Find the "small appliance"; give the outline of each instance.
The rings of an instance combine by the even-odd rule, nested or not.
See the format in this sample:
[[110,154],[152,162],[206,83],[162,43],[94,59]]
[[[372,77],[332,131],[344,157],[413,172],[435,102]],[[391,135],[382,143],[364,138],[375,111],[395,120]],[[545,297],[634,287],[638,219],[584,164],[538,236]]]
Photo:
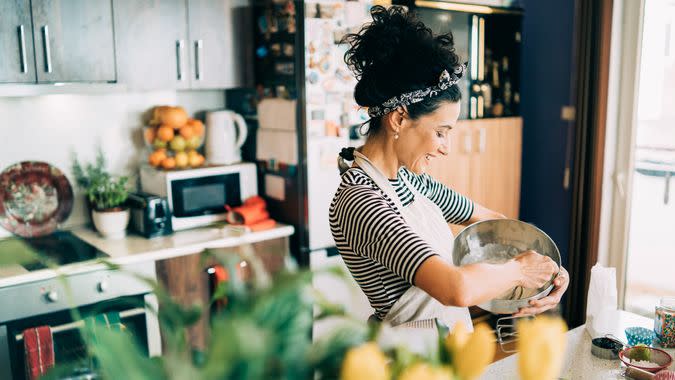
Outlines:
[[227,165],[239,162],[241,161],[241,149],[248,135],[248,129],[244,118],[240,115],[231,111],[224,110],[222,111],[207,112],[206,117],[206,140],[205,149],[207,162],[214,164],[220,164]]
[[171,213],[171,223],[174,231],[197,227],[225,220],[227,213],[224,205],[235,207],[241,205],[245,199],[258,194],[256,165],[252,163],[240,163],[235,165],[219,166],[210,166],[192,169],[169,171],[158,170],[149,166],[142,166],[141,171],[141,187],[142,191],[166,197]]
[[167,199],[154,194],[141,192],[130,193],[128,199],[128,205],[130,209],[131,219],[131,227],[137,233],[147,238],[152,238],[167,235],[173,232],[171,221],[171,211]]

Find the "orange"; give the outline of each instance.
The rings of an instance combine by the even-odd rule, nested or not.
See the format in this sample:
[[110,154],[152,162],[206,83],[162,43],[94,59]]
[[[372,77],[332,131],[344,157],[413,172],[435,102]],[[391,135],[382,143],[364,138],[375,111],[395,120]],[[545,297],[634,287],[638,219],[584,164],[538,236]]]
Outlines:
[[195,135],[199,136],[203,136],[205,130],[204,125],[200,120],[196,119],[189,119],[188,121],[188,125],[190,125],[193,129]]
[[180,168],[184,168],[188,166],[189,162],[188,154],[184,152],[179,152],[175,154],[176,167]]
[[176,162],[175,158],[171,157],[167,157],[162,160],[161,164],[164,169],[172,169],[176,167]]
[[150,164],[151,165],[155,167],[159,166],[166,157],[166,150],[164,149],[158,149],[153,152],[153,153],[149,155],[148,160]]
[[191,155],[188,155],[189,159],[189,163],[191,167],[198,167],[202,165],[204,161],[204,157],[199,154],[195,154]]
[[180,135],[186,139],[190,139],[195,133],[193,127],[188,124],[188,125],[181,127],[179,131]]
[[161,140],[167,142],[173,139],[174,135],[174,132],[172,128],[168,126],[164,125],[163,125],[158,128],[157,133],[157,137]]
[[155,139],[156,135],[156,129],[152,127],[148,127],[143,130],[145,142],[150,145],[151,145]]

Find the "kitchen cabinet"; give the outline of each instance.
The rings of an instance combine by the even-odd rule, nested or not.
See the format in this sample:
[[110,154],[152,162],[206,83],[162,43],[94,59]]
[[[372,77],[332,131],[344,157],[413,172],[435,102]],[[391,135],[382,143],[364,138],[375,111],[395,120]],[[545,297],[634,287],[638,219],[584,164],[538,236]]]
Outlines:
[[115,82],[115,62],[111,0],[32,0],[31,4],[35,49],[35,61],[38,83],[69,82]]
[[30,2],[29,0],[17,0],[13,1],[4,1],[0,2],[0,58],[0,83],[32,83],[36,82],[35,63],[33,49],[33,35]]
[[187,32],[187,10],[185,0],[114,0],[115,30],[115,39],[118,67],[118,81],[138,90],[165,89],[169,88],[178,89],[188,89],[190,84],[188,71]]
[[428,172],[436,179],[480,204],[503,214],[510,218],[517,218],[519,212],[522,140],[522,119],[517,117],[472,120],[460,120],[450,133],[450,153],[433,161]]
[[241,53],[237,55],[234,36],[237,25],[241,25],[240,17],[236,17],[235,7],[229,0],[114,0],[114,8],[116,31],[116,45],[119,82],[125,84],[132,89],[142,90],[165,89],[205,89],[237,87],[241,85],[243,65],[236,62]]

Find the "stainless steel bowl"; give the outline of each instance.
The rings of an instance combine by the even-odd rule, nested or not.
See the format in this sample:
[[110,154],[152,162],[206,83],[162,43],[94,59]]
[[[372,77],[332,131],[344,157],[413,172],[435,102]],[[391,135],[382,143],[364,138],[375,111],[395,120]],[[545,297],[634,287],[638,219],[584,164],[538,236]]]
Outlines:
[[[459,266],[480,262],[501,263],[507,261],[526,250],[533,250],[543,255],[549,256],[556,264],[561,265],[561,257],[557,246],[549,236],[537,227],[521,221],[509,219],[497,219],[479,222],[467,227],[455,237],[453,251],[453,264]],[[541,288],[522,292],[517,288],[512,289],[501,297],[478,305],[481,308],[495,314],[511,314],[528,305],[530,300],[543,298],[550,293],[553,288],[552,279]]]

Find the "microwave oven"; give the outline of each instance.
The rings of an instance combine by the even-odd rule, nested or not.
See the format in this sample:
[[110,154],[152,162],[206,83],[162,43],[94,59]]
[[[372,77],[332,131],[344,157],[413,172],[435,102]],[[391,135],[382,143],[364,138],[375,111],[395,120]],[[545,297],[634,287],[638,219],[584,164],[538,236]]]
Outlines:
[[172,214],[171,222],[174,231],[197,227],[225,220],[226,216],[225,204],[232,207],[240,206],[246,198],[257,195],[257,171],[255,163],[240,163],[238,164],[169,171],[163,171],[147,166],[141,167],[140,174],[142,191],[155,194],[161,197],[166,197]]

